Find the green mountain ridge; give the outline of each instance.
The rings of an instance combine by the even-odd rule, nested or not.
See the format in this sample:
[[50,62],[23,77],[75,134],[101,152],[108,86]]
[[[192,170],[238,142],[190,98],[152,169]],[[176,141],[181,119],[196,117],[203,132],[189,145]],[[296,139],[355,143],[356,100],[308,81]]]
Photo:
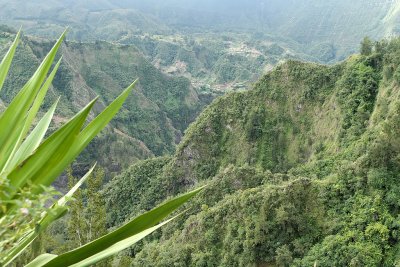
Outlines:
[[399,131],[400,105],[399,98],[400,40],[396,39],[388,43],[382,42],[375,47],[375,52],[369,56],[354,56],[340,64],[329,66],[291,61],[281,65],[266,75],[249,91],[232,93],[215,100],[188,129],[174,156],[140,162],[110,182],[104,190],[108,205],[110,226],[118,225],[127,218],[149,208],[171,196],[203,184],[209,185],[188,208],[187,214],[165,228],[158,234],[131,250],[132,266],[314,266],[384,266],[393,266],[399,263],[399,193],[400,148]]

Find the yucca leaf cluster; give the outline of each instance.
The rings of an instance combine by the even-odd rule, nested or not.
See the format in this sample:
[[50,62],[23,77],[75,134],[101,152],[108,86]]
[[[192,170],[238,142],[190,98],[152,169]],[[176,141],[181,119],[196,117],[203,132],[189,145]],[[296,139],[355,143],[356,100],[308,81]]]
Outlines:
[[[64,32],[32,76],[7,107],[4,112],[0,114],[0,266],[7,266],[30,245],[40,233],[44,231],[50,224],[68,212],[67,204],[72,198],[74,193],[88,178],[95,167],[94,165],[69,192],[47,209],[45,203],[53,199],[57,192],[50,187],[53,182],[74,160],[89,143],[109,122],[122,106],[136,82],[129,86],[102,112],[90,122],[86,124],[87,119],[97,99],[92,101],[72,118],[46,138],[46,134],[57,106],[58,99],[41,118],[36,118],[40,113],[42,104],[62,59],[54,64],[57,52],[66,36]],[[87,266],[112,255],[128,247],[160,227],[169,221],[160,222],[200,190],[196,190],[167,202],[159,207],[136,218],[110,233],[76,249],[61,255],[43,254],[26,266]],[[0,64],[0,90],[4,83],[20,39],[19,32],[14,41]]]

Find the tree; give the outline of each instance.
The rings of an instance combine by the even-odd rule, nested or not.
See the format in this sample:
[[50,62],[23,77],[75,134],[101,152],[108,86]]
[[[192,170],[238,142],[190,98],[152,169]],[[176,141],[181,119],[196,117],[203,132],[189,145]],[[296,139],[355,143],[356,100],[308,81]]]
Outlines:
[[369,37],[364,37],[363,41],[361,43],[361,47],[360,51],[361,55],[368,56],[372,54],[373,44],[373,43]]
[[293,258],[292,253],[288,247],[287,245],[283,245],[276,250],[276,262],[277,266],[283,267],[290,266],[290,265],[293,261]]
[[[70,217],[68,221],[68,239],[70,243],[69,247],[72,249],[77,246],[81,246],[86,243],[96,239],[107,233],[106,222],[106,215],[105,202],[101,196],[100,191],[102,188],[104,176],[104,169],[98,168],[94,173],[90,175],[87,181],[87,189],[78,189],[74,195],[74,199],[70,205]],[[71,167],[67,170],[69,187],[71,188],[78,182],[77,178],[73,176]]]
[[87,181],[86,200],[87,205],[85,210],[86,216],[88,233],[87,234],[87,240],[90,241],[94,240],[102,236],[107,233],[106,222],[106,211],[104,198],[102,196],[100,191],[101,191],[104,181],[104,169],[98,168]]
[[[67,230],[68,234],[67,239],[68,239],[67,243],[68,250],[78,246],[82,246],[84,244],[88,241],[85,234],[86,230],[86,225],[84,215],[84,201],[83,196],[82,189],[78,189],[74,195],[74,199],[69,205],[70,208],[69,213],[68,228]],[[68,186],[70,190],[78,181],[77,178],[73,176],[72,169],[70,166],[67,170],[68,182]]]
[[[102,188],[104,179],[104,171],[102,168],[98,168],[90,176],[87,181],[87,185],[86,189],[78,189],[74,195],[74,199],[70,205],[70,217],[68,221],[68,248],[72,249],[78,246],[81,246],[102,236],[107,234],[105,201],[102,197],[100,192]],[[68,168],[67,172],[69,188],[71,189],[78,181],[78,179],[72,175],[72,168]],[[96,264],[96,266],[108,266],[109,261]]]

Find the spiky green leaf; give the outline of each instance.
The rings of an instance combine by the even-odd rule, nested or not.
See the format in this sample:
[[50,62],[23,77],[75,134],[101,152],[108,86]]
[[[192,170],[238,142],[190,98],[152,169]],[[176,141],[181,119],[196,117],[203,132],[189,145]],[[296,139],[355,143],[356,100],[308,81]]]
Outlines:
[[10,171],[32,154],[35,149],[39,146],[43,139],[51,122],[53,116],[58,102],[58,99],[43,117],[25,140],[19,147],[17,151],[7,163],[6,168],[6,172]]
[[64,32],[48,54],[34,74],[17,95],[6,109],[0,116],[0,124],[3,128],[0,132],[0,171],[3,171],[6,163],[20,140],[25,127],[25,122],[29,111],[45,79],[54,59],[58,49],[61,44],[65,34]]
[[48,175],[57,166],[61,164],[71,148],[96,100],[96,99],[89,103],[86,107],[67,123],[53,134],[49,138],[39,146],[35,153],[14,169],[8,176],[11,186],[12,184],[11,192],[8,192],[8,198],[14,197],[17,188],[24,186],[27,181],[30,180],[37,185],[43,185],[47,186],[51,184],[57,176],[53,177]]
[[96,163],[80,180],[68,193],[61,198],[51,207],[49,211],[44,214],[42,219],[37,225],[35,229],[33,229],[24,236],[12,250],[8,253],[8,257],[3,260],[4,265],[11,263],[19,254],[23,252],[25,248],[29,246],[37,237],[43,231],[53,222],[64,215],[66,213],[67,209],[66,205],[78,188],[86,181],[93,171],[96,165]]
[[61,255],[44,265],[47,267],[54,267],[69,266],[80,262],[99,253],[124,240],[132,237],[155,226],[156,224],[164,219],[174,211],[203,189],[202,187],[198,189],[175,198],[152,210],[137,217],[128,223],[112,232],[81,247]]
[[45,253],[47,254],[43,254],[34,259],[34,260],[25,266],[26,267],[40,267],[42,266],[56,257],[58,256],[53,254],[49,254]]
[[147,236],[163,226],[171,221],[177,217],[173,217],[173,218],[141,232],[137,234],[118,242],[111,246],[92,256],[87,258],[80,262],[72,265],[69,267],[80,267],[91,266],[96,263],[113,255],[123,250],[128,248]]
[[104,128],[120,109],[134,86],[136,82],[134,82],[121,93],[119,97],[118,97],[84,128],[78,136],[70,149],[68,153],[62,160],[58,161],[58,163],[53,165],[51,169],[45,174],[49,181],[56,179],[62,172],[82,151],[97,134]]
[[16,36],[13,42],[5,56],[0,64],[0,92],[2,88],[7,75],[15,53],[20,37],[20,31],[19,31]]

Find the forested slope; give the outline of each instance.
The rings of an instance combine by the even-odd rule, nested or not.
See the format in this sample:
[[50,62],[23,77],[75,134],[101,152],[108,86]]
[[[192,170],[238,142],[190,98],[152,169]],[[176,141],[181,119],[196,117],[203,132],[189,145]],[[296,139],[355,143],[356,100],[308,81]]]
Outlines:
[[328,66],[290,61],[281,65],[265,76],[249,91],[229,94],[214,101],[188,129],[184,138],[173,157],[154,159],[139,163],[111,181],[105,190],[109,214],[109,226],[118,225],[131,215],[146,210],[170,196],[204,184],[209,186],[188,206],[189,212],[138,247],[131,250],[133,266],[312,266],[317,262],[317,266],[393,266],[399,262],[400,198],[400,141],[399,137],[400,123],[400,39],[389,42],[377,43],[373,54],[353,56],[341,64]]

